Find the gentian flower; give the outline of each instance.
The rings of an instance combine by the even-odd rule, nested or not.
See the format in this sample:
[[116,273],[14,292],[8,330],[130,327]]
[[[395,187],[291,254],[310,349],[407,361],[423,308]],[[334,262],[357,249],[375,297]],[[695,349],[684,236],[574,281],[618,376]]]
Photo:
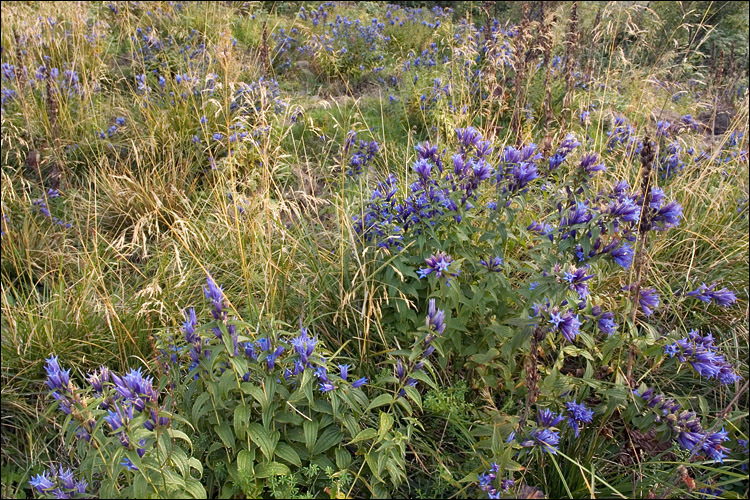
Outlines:
[[503,264],[503,259],[498,256],[496,256],[488,261],[480,260],[480,264],[485,267],[491,272],[501,272],[501,268]]
[[633,256],[633,252],[631,247],[626,242],[620,246],[613,249],[610,253],[616,264],[617,264],[626,269],[630,267],[632,263]]
[[578,404],[573,401],[566,403],[568,415],[568,424],[574,429],[575,437],[579,437],[579,424],[586,423],[591,423],[593,419],[593,411],[589,409],[582,403]]
[[660,304],[659,297],[654,288],[640,290],[639,299],[639,303],[645,315],[649,316],[653,313],[653,309],[656,309]]

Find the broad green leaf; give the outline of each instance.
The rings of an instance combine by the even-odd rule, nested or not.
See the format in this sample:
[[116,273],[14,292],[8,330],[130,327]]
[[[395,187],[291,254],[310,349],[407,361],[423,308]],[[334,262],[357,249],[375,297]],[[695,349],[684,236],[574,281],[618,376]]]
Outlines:
[[394,417],[388,413],[382,412],[380,414],[380,421],[378,433],[378,438],[382,439],[392,427],[394,422]]
[[285,476],[290,474],[290,469],[285,465],[278,462],[270,462],[259,464],[256,468],[256,472],[255,477],[260,478],[265,478],[273,476]]
[[324,430],[317,440],[313,450],[313,455],[317,455],[326,451],[335,445],[340,443],[343,438],[343,433],[335,426],[331,425]]
[[406,385],[404,388],[406,394],[412,401],[416,403],[421,410],[422,404],[421,396],[415,387],[410,386]]
[[317,420],[313,421],[308,421],[306,420],[303,424],[303,428],[305,439],[305,444],[308,451],[312,454],[314,448],[317,440],[319,425]]
[[204,487],[199,480],[192,479],[187,479],[185,482],[185,491],[189,493],[192,498],[201,499],[207,498],[207,493]]
[[267,459],[271,460],[280,437],[279,431],[271,432],[258,423],[251,423],[248,431],[252,441],[259,447]]
[[352,461],[351,453],[343,447],[337,447],[335,451],[336,464],[339,470],[344,470],[348,468]]
[[243,405],[244,404],[239,404],[234,411],[234,430],[237,438],[241,440],[245,438],[245,432],[249,424],[250,415],[251,415],[250,409]]
[[371,401],[366,410],[368,412],[373,409],[378,407],[390,404],[393,402],[393,396],[389,394],[382,394],[378,396],[372,401]]
[[192,451],[192,443],[190,439],[184,432],[177,430],[173,429],[169,429],[169,433],[172,438],[175,439],[181,439],[188,443]]
[[229,424],[225,422],[220,425],[213,426],[216,433],[220,438],[226,447],[230,449],[234,447],[235,440],[234,435]]
[[202,411],[205,403],[209,400],[210,396],[209,392],[203,392],[197,397],[195,402],[193,405],[191,413],[192,415],[192,422],[196,425],[199,421],[200,417],[202,417],[205,412]]
[[254,475],[254,469],[255,453],[247,450],[241,450],[237,456],[237,463],[238,473],[242,475],[249,476]]
[[256,385],[251,383],[246,382],[241,384],[241,388],[246,394],[250,394],[259,404],[263,405],[265,402],[265,395],[261,388]]
[[359,432],[348,444],[352,444],[367,440],[374,439],[378,434],[376,430],[372,428],[368,428]]
[[293,464],[298,467],[301,467],[302,465],[300,458],[296,451],[288,444],[284,442],[279,442],[276,447],[275,452],[276,456]]

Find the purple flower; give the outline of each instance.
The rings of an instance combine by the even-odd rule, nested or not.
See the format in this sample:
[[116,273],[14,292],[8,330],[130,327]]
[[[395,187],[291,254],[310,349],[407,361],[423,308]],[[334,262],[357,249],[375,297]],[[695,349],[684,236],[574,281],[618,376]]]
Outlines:
[[508,190],[513,193],[522,189],[531,181],[539,177],[536,165],[532,163],[522,162],[513,167],[510,173],[511,177],[508,186]]
[[39,492],[43,494],[52,489],[56,486],[54,482],[52,482],[51,478],[47,476],[47,472],[45,470],[42,474],[38,474],[32,477],[29,483],[33,488],[36,488]]
[[568,226],[590,222],[592,215],[587,202],[577,202],[576,207],[571,209],[567,215],[561,219],[561,226]]
[[358,388],[364,385],[368,382],[368,379],[365,377],[361,377],[363,378],[358,379],[352,383],[352,388]]
[[664,191],[657,187],[651,187],[651,197],[649,207],[655,210],[659,210],[664,199],[665,195]]
[[527,441],[521,444],[524,446],[529,446],[540,445],[545,452],[552,454],[557,454],[558,446],[560,437],[558,432],[548,428],[541,428],[533,431],[531,435],[532,441]]
[[457,273],[450,273],[448,270],[453,261],[452,257],[448,254],[441,251],[436,252],[438,253],[432,255],[425,260],[427,267],[418,269],[419,279],[423,278],[434,272],[438,278],[442,277],[444,273],[451,276],[457,276]]
[[159,397],[153,387],[153,377],[147,377],[144,378],[140,367],[138,370],[132,369],[124,376],[120,377],[114,374],[111,376],[117,391],[126,401],[132,402],[136,409],[141,412],[144,409],[146,401],[156,402]]
[[721,306],[727,307],[737,300],[736,295],[731,291],[726,288],[716,291],[712,290],[717,286],[717,282],[707,287],[704,282],[697,290],[686,293],[686,295],[694,297],[704,302],[709,303],[714,300]]
[[577,315],[575,315],[570,310],[561,315],[555,307],[550,314],[550,323],[554,325],[556,329],[561,331],[565,339],[570,342],[573,342],[579,333],[579,329],[581,323]]
[[345,381],[347,380],[348,376],[348,371],[350,367],[348,364],[340,364],[339,366],[338,364],[340,371],[340,377]]
[[606,170],[606,166],[603,162],[597,164],[598,158],[597,153],[591,153],[589,154],[585,154],[582,156],[580,166],[587,174],[592,175],[597,172],[604,171]]
[[593,419],[593,411],[589,409],[582,403],[578,404],[573,401],[566,403],[568,415],[568,424],[574,429],[575,437],[579,437],[579,424],[586,423],[591,423]]
[[589,295],[588,285],[585,282],[592,278],[595,275],[586,275],[586,267],[578,268],[571,266],[570,271],[564,273],[564,280],[569,283],[569,287],[577,292],[580,298],[583,298]]
[[549,238],[550,242],[552,242],[554,237],[553,232],[554,234],[554,228],[550,225],[546,223],[541,223],[534,221],[527,228],[527,230],[538,233]]
[[710,379],[717,378],[721,384],[729,384],[743,379],[734,370],[731,364],[717,351],[712,334],[702,336],[694,329],[684,338],[670,345],[665,346],[665,353],[676,356],[681,363],[690,362],[692,368],[702,376]]
[[420,183],[424,186],[426,186],[428,180],[430,179],[432,166],[428,160],[421,158],[414,164],[413,168],[418,175]]
[[467,148],[472,147],[476,147],[478,143],[482,140],[481,134],[473,127],[468,127],[463,129],[459,128],[455,130],[459,142],[463,147]]
[[189,308],[184,311],[186,320],[183,324],[183,329],[186,335],[186,341],[191,344],[200,341],[199,335],[195,334],[195,329],[197,326],[197,320],[194,308]]
[[319,383],[320,387],[319,389],[321,393],[325,393],[330,391],[336,389],[336,388],[332,383],[328,382]]
[[303,327],[299,336],[293,338],[290,342],[300,357],[300,360],[303,365],[307,365],[310,357],[313,353],[317,343],[317,337],[311,338],[308,336],[307,329]]
[[659,231],[679,225],[679,220],[682,216],[682,206],[674,200],[658,209],[656,213],[652,216],[652,221],[654,229]]
[[543,409],[539,411],[537,418],[537,422],[539,426],[548,428],[555,427],[566,418],[561,414],[554,414],[551,410],[547,409]]
[[488,261],[480,260],[480,264],[485,267],[491,272],[501,272],[501,268],[503,264],[503,259],[498,256],[496,256]]
[[45,368],[47,376],[46,384],[51,391],[59,390],[64,392],[71,393],[70,376],[70,369],[66,370],[62,370],[59,365],[57,356],[52,355],[49,359],[46,359],[46,364]]
[[442,335],[446,328],[445,319],[445,313],[442,309],[437,309],[435,303],[435,299],[430,299],[428,305],[428,314],[426,318],[426,325],[429,330],[434,331],[436,335]]
[[598,321],[598,326],[601,331],[611,336],[618,327],[618,326],[614,321],[614,312],[607,312],[602,314]]
[[632,263],[633,257],[633,253],[632,249],[629,244],[625,243],[618,247],[611,250],[610,254],[614,260],[616,264],[626,269],[630,267]]
[[626,222],[632,222],[636,223],[639,221],[641,209],[631,197],[624,197],[616,201],[613,201],[609,206],[608,210],[610,214],[621,219]]
[[639,299],[639,303],[645,315],[649,316],[653,313],[653,309],[656,309],[660,304],[659,297],[654,288],[640,290]]
[[[213,306],[212,314],[215,320],[222,320],[226,318],[226,313],[224,310],[224,295],[222,287],[218,286],[213,279],[210,274],[207,274],[207,286],[204,286],[204,296],[211,301]],[[219,332],[217,336],[222,336]]]
[[132,471],[137,471],[139,470],[133,463],[129,458],[125,457],[121,463],[119,464]]

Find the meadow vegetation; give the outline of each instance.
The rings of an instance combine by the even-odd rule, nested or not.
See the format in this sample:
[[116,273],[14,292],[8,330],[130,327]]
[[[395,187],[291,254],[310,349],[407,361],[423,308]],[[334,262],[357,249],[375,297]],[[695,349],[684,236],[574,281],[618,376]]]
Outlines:
[[729,2],[433,2],[115,2],[3,2],[2,9],[1,247],[2,415],[2,498],[387,498],[744,498],[748,497],[748,6]]

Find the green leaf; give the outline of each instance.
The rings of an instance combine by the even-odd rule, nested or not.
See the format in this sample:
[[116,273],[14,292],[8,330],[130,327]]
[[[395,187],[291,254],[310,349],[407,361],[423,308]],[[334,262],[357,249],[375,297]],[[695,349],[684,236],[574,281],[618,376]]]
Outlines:
[[192,479],[187,479],[185,483],[185,491],[190,494],[192,498],[200,499],[207,498],[207,493],[204,487],[199,480]]
[[366,410],[368,412],[373,409],[378,407],[390,404],[393,402],[393,396],[389,394],[382,394],[378,396],[372,401],[371,401]]
[[318,438],[313,450],[313,455],[317,455],[326,451],[335,445],[340,443],[343,438],[343,433],[333,425],[328,427],[323,431],[322,435]]
[[169,429],[169,433],[172,438],[175,439],[181,439],[188,443],[192,452],[192,447],[193,447],[192,443],[190,439],[184,432],[177,430],[173,429]]
[[285,465],[275,461],[273,462],[264,463],[257,465],[255,477],[260,478],[265,478],[273,476],[285,476],[290,474],[290,469]]
[[305,439],[305,444],[307,449],[311,454],[315,446],[317,439],[319,424],[317,420],[313,421],[308,421],[306,420],[303,424],[303,428]]
[[277,382],[276,384],[275,377],[269,375],[264,378],[264,384],[263,388],[265,396],[265,403],[262,404],[263,408],[266,409],[273,399],[276,392]]
[[251,423],[248,431],[252,441],[259,447],[267,459],[271,460],[280,437],[279,431],[275,431],[272,433],[266,429],[261,425],[257,423]]
[[188,461],[189,466],[194,469],[198,471],[200,476],[204,475],[203,474],[203,468],[202,464],[197,458],[193,457],[191,457]]
[[[230,449],[234,447],[235,440],[234,435],[229,424],[226,422],[224,422],[220,425],[213,426],[216,433],[220,438],[226,447]],[[178,430],[174,432],[179,432]]]
[[379,426],[378,435],[379,440],[383,438],[391,428],[394,422],[394,417],[388,413],[382,412],[380,414],[380,422]]
[[335,451],[336,464],[339,470],[344,470],[348,468],[352,461],[351,453],[343,447],[338,447]]
[[260,404],[263,405],[265,404],[265,395],[263,391],[257,385],[247,382],[241,384],[242,391],[250,395]]
[[245,433],[248,426],[251,413],[249,408],[241,404],[235,408],[234,413],[234,430],[237,438],[241,440],[244,439]]
[[367,440],[374,439],[378,434],[376,430],[372,428],[368,428],[359,432],[348,444],[352,444]]
[[255,448],[253,448],[253,451],[243,450],[240,451],[237,456],[237,466],[239,474],[246,476],[250,476],[254,475]]
[[207,392],[202,392],[196,399],[191,411],[192,417],[192,421],[195,425],[199,422],[199,419],[207,412],[201,411],[203,410],[203,406],[209,399],[211,395]]
[[300,458],[296,451],[288,444],[285,442],[279,442],[276,447],[275,452],[276,456],[293,464],[298,467],[301,467],[302,465]]
[[408,385],[403,388],[406,394],[412,401],[416,403],[421,410],[422,404],[421,396],[415,387],[409,386]]

